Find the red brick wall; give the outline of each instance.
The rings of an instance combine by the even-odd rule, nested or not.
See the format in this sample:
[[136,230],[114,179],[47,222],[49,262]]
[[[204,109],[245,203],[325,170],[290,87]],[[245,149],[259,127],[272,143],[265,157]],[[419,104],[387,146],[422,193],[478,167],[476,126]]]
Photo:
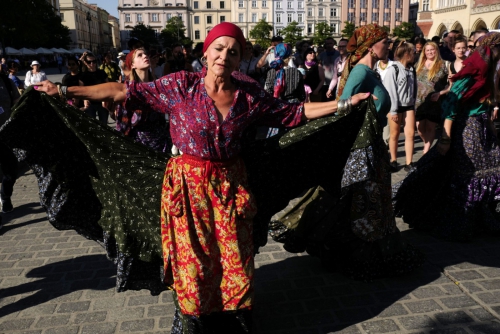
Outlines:
[[419,27],[422,32],[422,34],[428,38],[432,38],[434,36],[429,36],[429,33],[433,23],[431,22],[417,22],[418,27]]
[[472,0],[471,7],[474,8],[482,6],[490,5],[494,4],[498,4],[500,2],[497,0]]

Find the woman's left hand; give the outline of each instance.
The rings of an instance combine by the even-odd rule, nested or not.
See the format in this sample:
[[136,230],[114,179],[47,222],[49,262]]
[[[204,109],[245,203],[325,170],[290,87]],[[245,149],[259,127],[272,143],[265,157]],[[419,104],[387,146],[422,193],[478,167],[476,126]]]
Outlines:
[[[361,101],[367,99],[370,95],[369,91],[368,93],[360,93],[356,94],[351,97],[351,102],[353,106],[354,106],[358,105]],[[378,99],[374,96],[372,97],[376,100]]]

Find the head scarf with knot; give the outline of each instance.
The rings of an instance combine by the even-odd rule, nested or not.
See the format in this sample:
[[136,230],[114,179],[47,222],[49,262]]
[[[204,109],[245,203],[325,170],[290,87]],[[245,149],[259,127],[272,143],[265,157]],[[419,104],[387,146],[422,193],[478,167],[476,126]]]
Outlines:
[[270,67],[276,71],[276,77],[274,81],[274,91],[273,96],[278,99],[283,91],[284,93],[286,86],[286,82],[284,66],[286,65],[285,60],[291,56],[292,50],[289,44],[279,43],[281,44],[276,45],[274,52],[275,56],[275,60],[270,63]]
[[388,38],[388,33],[376,24],[369,24],[356,29],[353,35],[350,39],[347,45],[347,61],[345,66],[339,83],[337,98],[338,100],[342,94],[350,72],[355,65],[369,52],[369,48],[373,47],[373,45],[380,41]]
[[214,27],[208,34],[204,42],[203,49],[204,54],[208,48],[213,41],[218,38],[223,36],[227,36],[232,37],[236,39],[240,45],[240,58],[246,45],[246,40],[241,29],[236,25],[232,23],[228,22],[222,22]]
[[493,61],[493,57],[491,47],[500,44],[500,33],[496,32],[491,32],[479,38],[476,43],[476,47],[474,51],[467,59],[463,61],[462,69],[452,77],[454,81],[470,76],[473,80],[473,84],[463,93],[461,100],[464,101],[473,98],[474,101],[484,102],[491,95],[491,82],[487,82],[489,75],[490,66],[494,66]]

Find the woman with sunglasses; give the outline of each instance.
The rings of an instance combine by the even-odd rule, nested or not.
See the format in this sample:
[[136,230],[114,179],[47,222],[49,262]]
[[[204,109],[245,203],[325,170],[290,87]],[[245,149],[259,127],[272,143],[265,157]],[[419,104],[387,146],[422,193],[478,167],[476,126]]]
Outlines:
[[490,117],[489,110],[500,97],[499,82],[494,80],[494,74],[497,63],[500,59],[500,33],[489,33],[477,41],[476,49],[469,58],[464,60],[462,69],[452,77],[453,84],[441,106],[444,120],[443,131],[437,144],[416,165],[404,180],[394,186],[395,215],[402,217],[404,222],[417,229],[427,231],[433,235],[444,239],[458,241],[468,241],[479,233],[498,234],[500,230],[500,148],[490,122],[498,117],[495,111]]
[[[84,85],[85,86],[92,86],[108,82],[108,77],[106,73],[102,70],[98,69],[97,64],[97,58],[91,53],[86,52],[82,55],[81,59],[83,62],[83,72],[80,78]],[[103,101],[89,100],[84,100],[84,110],[90,117],[95,119],[98,115],[99,120],[102,124],[107,125],[109,111],[105,107],[107,102]]]
[[303,55],[304,63],[302,67],[304,67],[306,71],[306,77],[304,81],[304,84],[308,85],[313,91],[310,97],[311,102],[321,102],[321,90],[323,86],[325,79],[324,71],[322,65],[318,61],[316,57],[316,51],[312,48],[307,48]]

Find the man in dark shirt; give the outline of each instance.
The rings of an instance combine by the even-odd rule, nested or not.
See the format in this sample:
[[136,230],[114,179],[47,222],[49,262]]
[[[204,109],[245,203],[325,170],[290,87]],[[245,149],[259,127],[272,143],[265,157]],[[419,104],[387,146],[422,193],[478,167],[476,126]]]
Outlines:
[[[14,184],[17,178],[17,174],[18,170],[17,165],[17,160],[10,148],[0,141],[0,166],[2,174],[2,182],[0,190],[0,198],[2,206],[1,212],[6,213],[12,211],[13,207],[11,200]],[[19,91],[13,81],[6,75],[2,72],[0,76],[0,127],[4,124],[10,116],[11,111],[11,107],[20,97]],[[0,228],[1,226],[1,219],[0,221]]]
[[[68,60],[68,64],[67,64],[69,71],[62,79],[62,85],[70,87],[75,86],[82,86],[84,85],[80,78],[81,74],[79,70],[79,62],[74,58],[69,58]],[[77,107],[81,107],[81,106],[78,99],[68,99],[68,103],[73,105]]]
[[[103,70],[97,69],[97,60],[95,56],[91,53],[86,53],[82,56],[82,60],[87,70],[81,74],[80,79],[83,82],[84,86],[91,86],[100,84],[108,82],[108,78],[106,74]],[[104,107],[105,103],[104,101],[94,101],[84,100],[84,111],[92,118],[98,116],[99,120],[102,124],[107,125],[108,118],[109,114],[108,110]]]

